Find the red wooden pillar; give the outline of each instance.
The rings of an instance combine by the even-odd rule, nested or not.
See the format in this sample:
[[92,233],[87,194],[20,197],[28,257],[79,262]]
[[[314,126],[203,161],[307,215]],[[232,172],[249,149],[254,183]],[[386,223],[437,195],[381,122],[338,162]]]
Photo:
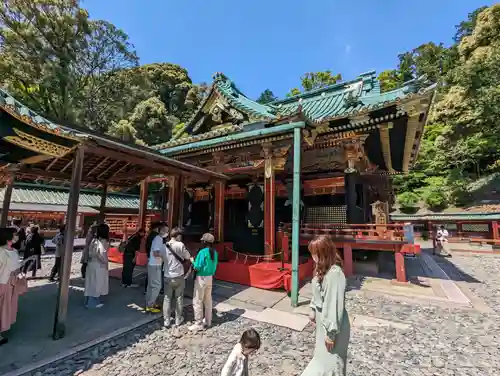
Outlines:
[[401,249],[399,249],[395,251],[395,259],[396,275],[396,279],[398,282],[405,283],[407,282],[406,276],[405,265],[405,261],[403,253],[400,253]]
[[354,273],[353,266],[352,245],[349,243],[344,243],[343,246],[344,269],[344,273],[346,277],[352,276]]
[[216,241],[220,242],[224,242],[224,230],[225,200],[225,182],[216,181],[214,189],[214,206],[215,204],[214,213],[214,234]]
[[492,239],[494,240],[498,240],[499,238],[499,225],[498,221],[492,221]]
[[399,252],[395,252],[396,275],[396,278],[398,282],[402,282],[403,283],[407,282],[406,275],[405,267],[404,256],[403,254]]
[[[148,179],[144,179],[140,185],[140,205],[138,218],[136,228],[138,231],[142,227],[145,231],[146,221],[147,208],[148,200]],[[146,252],[146,237],[143,237],[141,241],[140,252]]]
[[291,262],[291,254],[289,244],[289,240],[290,234],[285,230],[284,230],[281,237],[281,252],[283,252],[283,259],[285,263],[287,263]]
[[273,168],[271,166],[270,168],[266,168],[264,180],[264,255],[270,255],[275,253],[275,235],[276,227],[275,220],[275,203],[276,193],[275,176]]

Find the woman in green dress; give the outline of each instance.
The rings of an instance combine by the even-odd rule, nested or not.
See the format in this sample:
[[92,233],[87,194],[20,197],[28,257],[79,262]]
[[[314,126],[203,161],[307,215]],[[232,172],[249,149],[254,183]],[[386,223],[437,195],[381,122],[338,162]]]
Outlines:
[[342,260],[332,240],[327,236],[319,236],[310,242],[308,248],[315,262],[314,278],[312,282],[313,294],[310,305],[312,309],[310,320],[316,324],[316,340],[313,358],[303,372],[301,376],[345,376],[347,352],[350,335],[350,322],[345,306],[345,299],[346,279],[342,269]]

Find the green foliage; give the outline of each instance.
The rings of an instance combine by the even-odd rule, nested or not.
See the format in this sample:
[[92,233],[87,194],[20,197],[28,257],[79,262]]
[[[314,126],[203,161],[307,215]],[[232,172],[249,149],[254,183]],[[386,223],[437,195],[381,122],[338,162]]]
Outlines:
[[78,115],[86,114],[92,106],[87,96],[105,83],[101,80],[105,74],[114,70],[136,65],[138,60],[126,34],[107,22],[90,20],[87,11],[81,8],[77,0],[40,0],[36,1],[16,0],[5,0],[0,3],[0,70],[1,84],[6,85],[16,97],[30,107],[48,117],[60,122],[70,123],[78,121]]
[[406,192],[402,193],[398,196],[397,200],[401,208],[406,209],[411,209],[416,207],[419,201],[419,196],[415,193],[411,192]]
[[128,120],[121,120],[118,122],[113,122],[109,128],[107,134],[121,140],[122,141],[128,143],[134,143],[144,145],[144,142],[137,137],[137,130],[133,126]]
[[406,177],[398,177],[394,179],[394,186],[399,195],[409,192],[418,191],[428,207],[442,207],[448,205],[465,205],[471,201],[471,183],[483,176],[500,170],[500,135],[497,124],[500,114],[500,90],[498,86],[500,79],[500,3],[489,7],[482,7],[469,14],[467,20],[456,26],[455,44],[447,48],[440,44],[428,43],[400,56],[400,63],[397,70],[382,72],[382,90],[389,90],[402,84],[403,76],[416,78],[422,74],[440,84],[434,105],[430,114],[430,121],[426,128],[420,146],[419,158],[415,166],[415,170]]
[[265,104],[278,100],[278,99],[270,89],[265,89],[260,95],[257,100],[258,103]]
[[401,85],[401,79],[397,70],[393,69],[394,70],[386,70],[381,72],[378,77],[381,87],[381,91],[384,92],[396,89]]
[[[343,79],[342,78],[341,74],[333,75],[331,70],[327,70],[325,71],[315,72],[311,72],[305,73],[303,77],[301,77],[301,85],[304,92],[310,91],[332,85]],[[298,88],[294,88],[286,95],[289,97],[300,94],[301,90]]]
[[433,190],[428,191],[423,198],[427,206],[432,209],[442,209],[446,207],[448,203],[446,195],[444,191],[442,190],[433,189]]
[[140,140],[150,144],[169,141],[174,125],[189,118],[208,91],[208,85],[193,85],[186,70],[178,65],[165,63],[138,66],[138,58],[126,34],[109,22],[90,19],[86,10],[80,7],[80,2],[76,0],[5,0],[0,3],[0,85],[4,86],[19,100],[42,115],[54,121],[70,125],[74,123],[130,141]]

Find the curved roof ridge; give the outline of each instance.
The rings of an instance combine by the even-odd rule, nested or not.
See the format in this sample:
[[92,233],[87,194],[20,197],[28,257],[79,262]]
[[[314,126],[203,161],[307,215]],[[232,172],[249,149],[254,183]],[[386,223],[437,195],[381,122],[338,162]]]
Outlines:
[[269,104],[275,106],[281,104],[287,104],[287,102],[293,102],[299,99],[304,99],[307,97],[311,97],[323,92],[337,89],[344,89],[346,86],[362,81],[364,77],[358,77],[352,80],[345,81],[324,87],[312,90],[295,95],[288,98],[277,100]]
[[6,107],[7,106],[12,106],[16,112],[16,114],[10,114],[16,117],[19,116],[18,119],[19,120],[26,124],[50,133],[56,134],[56,135],[72,139],[78,139],[79,135],[71,128],[53,122],[25,105],[19,101],[4,88],[0,87],[0,107],[10,113]]
[[214,76],[214,85],[218,93],[224,97],[232,106],[246,113],[265,120],[274,120],[276,109],[272,106],[259,103],[248,97],[240,90],[236,86],[232,80],[222,73],[216,73]]

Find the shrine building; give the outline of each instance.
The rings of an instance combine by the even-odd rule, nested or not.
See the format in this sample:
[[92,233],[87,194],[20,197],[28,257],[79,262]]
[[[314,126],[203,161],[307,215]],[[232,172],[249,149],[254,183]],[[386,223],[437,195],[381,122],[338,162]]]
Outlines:
[[[386,223],[393,198],[390,175],[408,172],[417,157],[420,141],[427,118],[435,87],[422,80],[410,81],[398,89],[382,93],[375,72],[371,71],[351,80],[267,104],[260,104],[245,96],[230,79],[221,73],[216,73],[210,91],[193,116],[170,141],[154,148],[169,157],[228,176],[229,180],[211,184],[191,176],[173,177],[168,180],[169,191],[165,193],[165,201],[169,202],[168,220],[170,224],[183,226],[187,235],[194,238],[211,228],[219,242],[231,242],[234,250],[243,253],[273,255],[283,248],[279,233],[291,229],[294,179],[300,192],[299,215],[301,239],[315,233],[314,229],[338,226],[344,224]],[[294,161],[299,164],[294,170]]]

